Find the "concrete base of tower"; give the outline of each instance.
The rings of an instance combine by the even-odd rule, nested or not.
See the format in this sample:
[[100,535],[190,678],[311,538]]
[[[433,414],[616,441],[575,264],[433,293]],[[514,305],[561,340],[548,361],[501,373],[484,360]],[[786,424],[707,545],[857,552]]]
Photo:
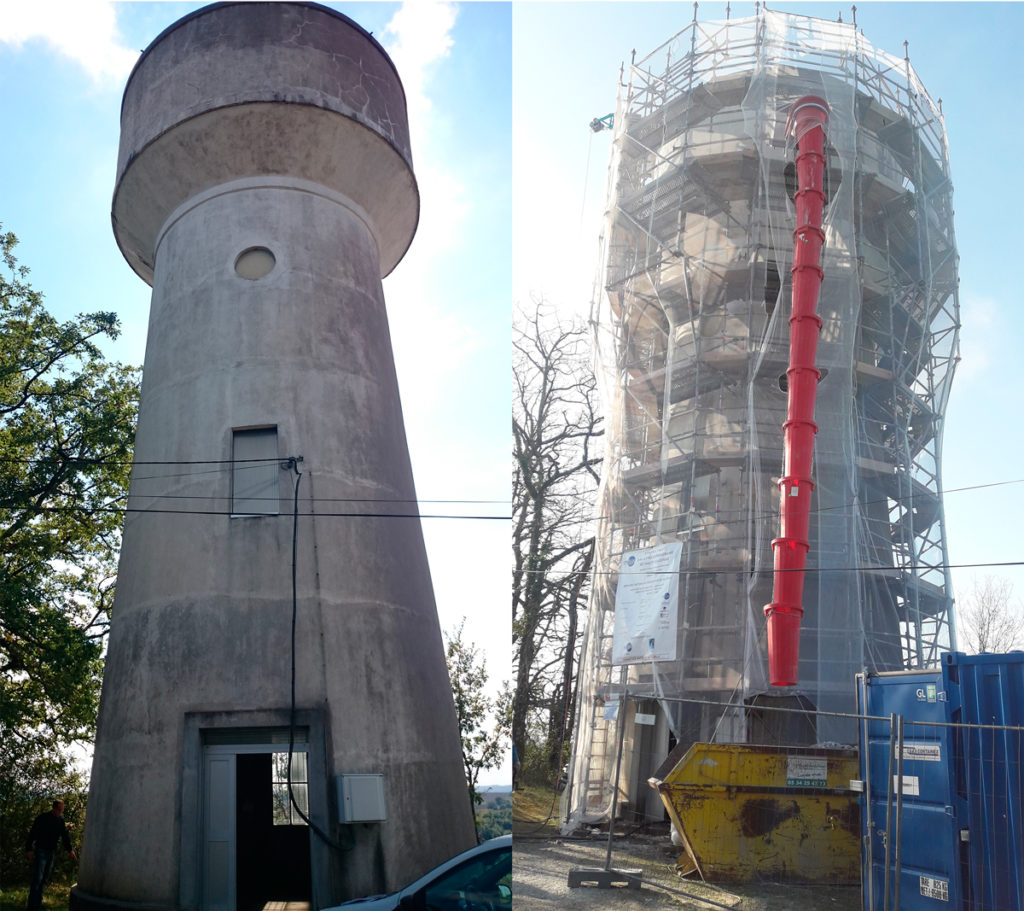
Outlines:
[[75,884],[70,891],[70,911],[177,911],[177,907],[140,902],[134,902],[122,901],[94,896],[80,890]]

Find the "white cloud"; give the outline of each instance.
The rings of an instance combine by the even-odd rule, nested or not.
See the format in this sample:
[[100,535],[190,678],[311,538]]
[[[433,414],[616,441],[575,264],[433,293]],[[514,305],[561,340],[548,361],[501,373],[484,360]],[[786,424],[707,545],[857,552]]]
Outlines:
[[[415,168],[421,196],[421,216],[416,237],[406,258],[385,285],[395,353],[401,379],[456,372],[467,354],[479,347],[478,332],[451,313],[445,291],[444,258],[457,255],[461,232],[470,208],[464,185],[445,163],[442,136],[430,129],[437,123],[430,83],[431,68],[449,55],[455,43],[452,34],[458,11],[455,3],[414,0],[403,4],[383,30],[383,44],[398,69],[406,94]],[[402,383],[402,393],[407,413],[428,415],[440,402],[439,384]]]
[[448,56],[454,42],[451,34],[457,15],[456,4],[443,0],[417,0],[403,4],[384,29],[384,46],[394,62],[402,79],[407,98],[412,136],[423,135],[431,105],[426,92],[427,72],[434,63]]
[[140,53],[123,45],[117,28],[115,8],[112,2],[82,2],[78,0],[58,0],[45,4],[5,1],[0,3],[0,42],[19,48],[28,42],[43,41],[55,51],[79,64],[94,80],[109,79],[123,80],[137,60]]
[[441,0],[413,0],[402,5],[384,29],[384,46],[396,65],[405,89],[414,161],[423,204],[419,229],[414,249],[430,246],[429,257],[423,260],[428,263],[449,245],[468,210],[464,189],[455,175],[445,170],[443,163],[433,157],[439,150],[439,136],[430,133],[437,120],[432,114],[433,103],[430,96],[429,73],[436,63],[449,56],[454,43],[452,33],[457,15],[455,4]]

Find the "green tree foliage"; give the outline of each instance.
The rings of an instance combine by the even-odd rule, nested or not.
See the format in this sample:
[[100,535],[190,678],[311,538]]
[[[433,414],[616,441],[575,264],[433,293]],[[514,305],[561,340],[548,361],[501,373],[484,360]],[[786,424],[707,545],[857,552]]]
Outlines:
[[483,658],[475,644],[463,640],[464,620],[453,632],[445,635],[447,666],[454,698],[461,738],[463,759],[468,789],[475,822],[477,822],[477,806],[484,800],[476,788],[482,770],[498,768],[504,760],[511,736],[511,691],[507,681],[503,683],[497,697],[490,697],[486,691],[488,676]]
[[[14,737],[0,739],[0,874],[0,891],[14,885],[29,883],[30,866],[24,852],[25,841],[35,817],[40,813],[49,811],[55,798],[65,801],[64,817],[73,846],[78,851],[84,822],[87,787],[83,777],[63,751],[38,752],[33,743]],[[53,882],[63,882],[73,874],[74,862],[61,848],[57,856]]]
[[513,822],[513,802],[511,796],[496,796],[486,799],[482,808],[477,811],[477,832],[481,841],[511,833]]
[[11,765],[60,754],[62,745],[93,735],[97,707],[102,656],[120,539],[121,509],[127,489],[138,392],[138,370],[106,361],[97,343],[118,337],[119,324],[114,313],[93,313],[61,322],[49,314],[14,257],[15,235],[0,232],[0,497],[0,742],[20,746],[0,752],[0,779],[9,780],[16,774]]

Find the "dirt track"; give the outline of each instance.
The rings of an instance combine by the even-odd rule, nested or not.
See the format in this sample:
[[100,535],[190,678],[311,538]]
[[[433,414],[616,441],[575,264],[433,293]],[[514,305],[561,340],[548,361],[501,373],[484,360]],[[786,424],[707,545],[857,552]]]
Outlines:
[[769,883],[716,886],[677,877],[673,870],[677,851],[666,836],[648,836],[616,837],[610,866],[616,870],[641,870],[643,886],[639,891],[618,886],[607,889],[589,885],[572,888],[568,886],[569,869],[604,870],[607,850],[607,835],[591,840],[515,837],[513,864],[515,911],[580,911],[584,909],[614,909],[618,911],[647,911],[660,908],[705,911],[716,909],[738,909],[742,911],[860,911],[860,891],[858,887],[827,887]]

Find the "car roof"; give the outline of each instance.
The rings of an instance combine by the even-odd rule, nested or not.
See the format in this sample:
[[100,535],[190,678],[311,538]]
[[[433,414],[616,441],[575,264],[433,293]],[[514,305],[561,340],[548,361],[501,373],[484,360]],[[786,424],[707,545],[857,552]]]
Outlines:
[[[407,895],[414,893],[445,872],[474,857],[495,851],[512,848],[514,837],[510,834],[490,839],[461,852],[429,870],[422,876],[398,892],[387,895],[376,895],[345,902],[334,908],[353,906],[358,907],[359,903],[379,901],[389,898],[395,899],[395,904]],[[332,908],[326,911],[336,911]]]
[[404,896],[416,891],[428,882],[436,878],[439,874],[443,873],[476,856],[505,848],[512,849],[513,837],[510,833],[487,840],[458,854],[428,871],[418,879],[400,891],[399,895]]

